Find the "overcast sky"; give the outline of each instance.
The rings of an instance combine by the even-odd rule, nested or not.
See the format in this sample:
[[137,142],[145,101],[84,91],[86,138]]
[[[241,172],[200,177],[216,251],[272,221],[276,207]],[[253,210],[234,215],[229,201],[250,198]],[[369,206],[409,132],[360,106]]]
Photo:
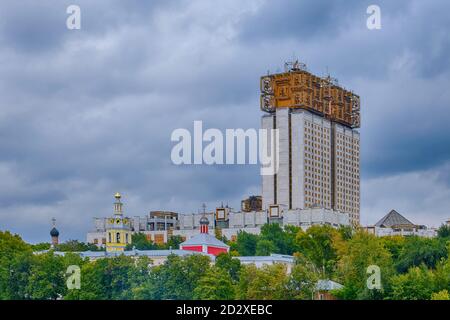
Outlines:
[[[361,215],[363,224],[373,223],[394,208],[415,223],[438,226],[450,216],[450,1],[363,1],[237,0],[215,1],[113,1],[72,0],[68,1],[10,1],[0,3],[0,230],[11,230],[31,242],[48,241],[52,217],[56,218],[62,241],[76,238],[84,241],[94,216],[109,216],[112,212],[113,193],[122,192],[125,212],[129,216],[144,215],[151,210],[170,210],[186,213],[198,211],[204,201],[210,209],[224,202],[237,209],[243,196],[261,193],[259,170],[257,165],[207,166],[175,166],[170,159],[172,131],[177,128],[193,129],[193,120],[202,120],[204,128],[259,128],[261,112],[259,108],[259,77],[269,71],[281,71],[285,61],[298,57],[313,73],[324,75],[327,69],[343,85],[361,95],[362,107],[361,148],[362,152]],[[368,30],[366,7],[375,3],[381,7],[381,30]],[[72,3],[81,7],[81,30],[68,30],[66,9]]]

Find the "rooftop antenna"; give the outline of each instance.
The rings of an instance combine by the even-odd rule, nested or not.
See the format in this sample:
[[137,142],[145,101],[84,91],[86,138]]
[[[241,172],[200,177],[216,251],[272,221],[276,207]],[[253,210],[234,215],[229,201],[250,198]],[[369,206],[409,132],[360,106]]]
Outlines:
[[293,51],[292,60],[292,65],[293,69],[298,69],[299,67],[299,60],[295,53],[295,51]]

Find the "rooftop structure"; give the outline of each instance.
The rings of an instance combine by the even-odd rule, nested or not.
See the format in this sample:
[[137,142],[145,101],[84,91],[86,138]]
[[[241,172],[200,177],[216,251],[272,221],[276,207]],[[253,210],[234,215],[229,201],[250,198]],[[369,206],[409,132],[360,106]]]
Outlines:
[[262,197],[260,196],[250,196],[250,197],[241,201],[241,209],[243,212],[260,211],[262,210]]
[[344,286],[334,281],[327,279],[322,279],[324,280],[319,280],[316,285],[314,299],[317,300],[336,300],[336,298],[331,292],[334,290],[338,290],[343,288]]
[[59,243],[59,232],[56,228],[56,219],[54,218],[52,218],[52,225],[53,227],[50,232],[51,240],[51,246],[53,247]]
[[186,241],[180,244],[180,249],[201,252],[209,254],[217,255],[221,253],[225,253],[229,251],[229,246],[219,240],[214,236],[209,234],[209,221],[204,214],[200,221],[200,233],[192,237]]
[[121,201],[121,197],[120,193],[116,193],[114,196],[116,200],[114,203],[114,216],[107,219],[105,231],[107,236],[106,245],[106,251],[111,252],[123,252],[128,244],[131,244],[132,241],[131,236],[131,228],[130,219],[123,216],[123,205]]
[[360,128],[360,100],[359,96],[339,85],[337,79],[330,77],[332,76],[321,77],[314,75],[308,71],[305,64],[296,61],[285,63],[285,72],[263,76],[260,80],[261,94],[261,109],[266,112],[274,113],[277,108],[281,108],[304,109],[323,116],[332,121],[338,122],[352,128]]
[[316,285],[316,289],[320,291],[328,291],[342,289],[343,287],[343,285],[331,280],[319,280]]
[[437,233],[436,229],[432,228],[428,228],[422,225],[417,225],[412,222],[399,213],[395,210],[392,210],[382,218],[374,225],[365,227],[368,232],[376,235],[377,236],[393,236],[397,235],[404,236],[414,235],[424,237],[435,237]]
[[295,260],[293,256],[287,255],[275,254],[271,254],[268,256],[244,256],[234,257],[237,259],[244,265],[253,264],[257,267],[260,268],[265,265],[282,264],[286,266],[286,272],[289,274],[292,270],[293,265],[294,267]]
[[396,211],[392,210],[387,214],[374,225],[377,227],[390,228],[403,227],[407,227],[414,228],[416,224],[414,224]]

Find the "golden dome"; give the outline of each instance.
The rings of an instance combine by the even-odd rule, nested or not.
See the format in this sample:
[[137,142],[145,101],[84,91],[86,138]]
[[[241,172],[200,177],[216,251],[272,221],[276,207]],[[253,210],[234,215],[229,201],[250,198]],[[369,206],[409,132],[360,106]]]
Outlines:
[[118,192],[113,196],[117,199],[120,199],[121,198],[121,194]]

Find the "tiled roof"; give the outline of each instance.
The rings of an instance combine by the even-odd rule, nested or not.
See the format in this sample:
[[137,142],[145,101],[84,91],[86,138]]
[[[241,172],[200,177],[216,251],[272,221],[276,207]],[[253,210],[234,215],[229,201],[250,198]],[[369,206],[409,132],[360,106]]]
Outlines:
[[230,247],[226,245],[226,244],[219,240],[215,237],[209,234],[205,233],[201,233],[192,237],[186,241],[180,244],[180,246],[204,245],[205,245],[217,247],[222,247],[226,248]]
[[331,280],[319,280],[316,285],[316,289],[322,291],[327,291],[339,289],[343,288],[343,285],[340,284]]
[[246,263],[257,262],[262,262],[269,261],[274,263],[281,262],[290,263],[294,263],[294,256],[276,254],[272,254],[269,256],[246,256],[234,257],[236,258],[242,262],[248,262]]
[[407,219],[396,211],[392,210],[374,225],[377,227],[384,227],[388,228],[394,226],[402,225],[403,226],[407,225],[412,227],[415,226],[412,222]]

